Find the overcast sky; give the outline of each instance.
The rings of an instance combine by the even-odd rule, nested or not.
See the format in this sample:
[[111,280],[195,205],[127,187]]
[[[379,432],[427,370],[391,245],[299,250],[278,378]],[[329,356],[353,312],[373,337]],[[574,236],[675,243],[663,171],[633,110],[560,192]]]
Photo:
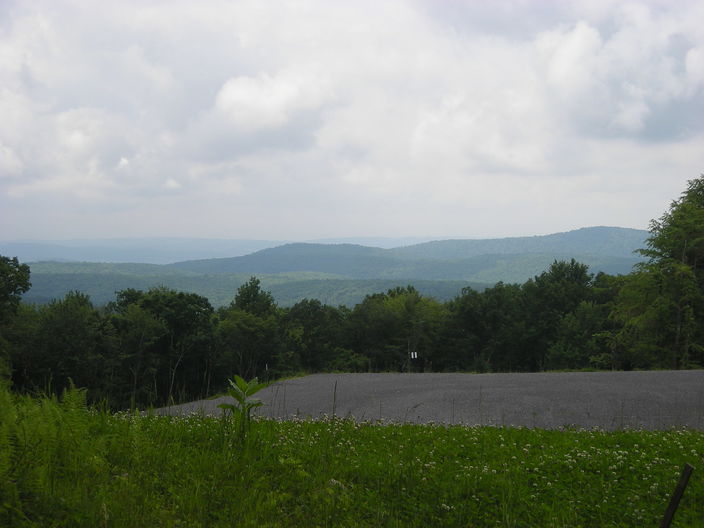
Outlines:
[[165,236],[286,239],[356,236],[439,236],[476,237],[542,234],[595,225],[647,228],[704,168],[704,1],[677,2],[478,0],[321,1],[0,0],[0,239]]

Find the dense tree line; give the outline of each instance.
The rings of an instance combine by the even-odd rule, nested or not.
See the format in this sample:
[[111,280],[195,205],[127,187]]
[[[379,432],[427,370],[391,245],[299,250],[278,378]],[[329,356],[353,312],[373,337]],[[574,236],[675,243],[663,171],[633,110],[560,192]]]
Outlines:
[[88,388],[92,400],[106,399],[115,408],[161,404],[203,397],[223,389],[231,374],[268,379],[300,372],[347,371],[536,371],[550,369],[581,369],[688,368],[704,366],[704,177],[691,181],[683,194],[660,220],[653,221],[647,245],[641,252],[649,259],[628,276],[592,275],[584,263],[555,261],[547,270],[523,284],[499,284],[480,292],[467,287],[452,301],[442,303],[420,294],[413,286],[399,287],[368,296],[353,308],[328,306],[310,298],[281,309],[255,276],[238,289],[229,305],[216,311],[205,297],[161,287],[146,291],[128,289],[117,292],[114,302],[96,308],[87,296],[77,291],[42,306],[22,304],[18,299],[30,286],[29,268],[15,259],[0,257],[0,374],[10,379],[16,391],[60,391],[70,383]]

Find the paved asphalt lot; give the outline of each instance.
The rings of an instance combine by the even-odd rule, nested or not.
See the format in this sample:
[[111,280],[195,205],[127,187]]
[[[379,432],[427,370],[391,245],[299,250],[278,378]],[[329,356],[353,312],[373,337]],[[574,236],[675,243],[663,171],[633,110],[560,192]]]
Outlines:
[[[685,427],[704,430],[704,370],[688,371],[486,374],[425,373],[411,374],[392,373],[374,374],[319,374],[278,382],[256,394],[266,404],[258,409],[260,415],[276,419],[301,418],[319,418],[333,415],[371,421],[424,423],[430,422],[454,424],[539,427],[548,429],[566,427],[615,429],[641,428],[654,430]],[[212,400],[204,400],[157,410],[164,414],[186,414],[194,412],[220,415],[222,411],[216,405],[232,399],[225,397]]]

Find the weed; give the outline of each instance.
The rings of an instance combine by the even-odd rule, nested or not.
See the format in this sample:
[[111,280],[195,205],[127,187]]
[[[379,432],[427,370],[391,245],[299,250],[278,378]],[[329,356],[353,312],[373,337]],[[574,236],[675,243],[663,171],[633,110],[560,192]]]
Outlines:
[[230,412],[231,416],[234,417],[239,426],[239,433],[241,441],[245,439],[250,427],[251,421],[251,410],[264,404],[260,400],[250,397],[267,386],[265,383],[260,383],[256,377],[248,382],[236,374],[229,382],[230,386],[227,393],[235,400],[235,404],[225,403],[218,404],[218,407]]

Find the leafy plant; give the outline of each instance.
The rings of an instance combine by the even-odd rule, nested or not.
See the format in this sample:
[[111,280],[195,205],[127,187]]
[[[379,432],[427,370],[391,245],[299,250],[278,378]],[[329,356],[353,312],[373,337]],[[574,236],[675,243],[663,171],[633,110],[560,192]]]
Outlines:
[[235,404],[227,403],[218,404],[218,407],[230,412],[238,421],[240,425],[240,433],[242,438],[244,438],[249,428],[251,419],[251,413],[252,409],[263,405],[263,402],[251,396],[266,387],[267,383],[260,383],[256,377],[248,382],[238,375],[234,375],[233,379],[229,380],[230,387],[227,393],[235,400]]

